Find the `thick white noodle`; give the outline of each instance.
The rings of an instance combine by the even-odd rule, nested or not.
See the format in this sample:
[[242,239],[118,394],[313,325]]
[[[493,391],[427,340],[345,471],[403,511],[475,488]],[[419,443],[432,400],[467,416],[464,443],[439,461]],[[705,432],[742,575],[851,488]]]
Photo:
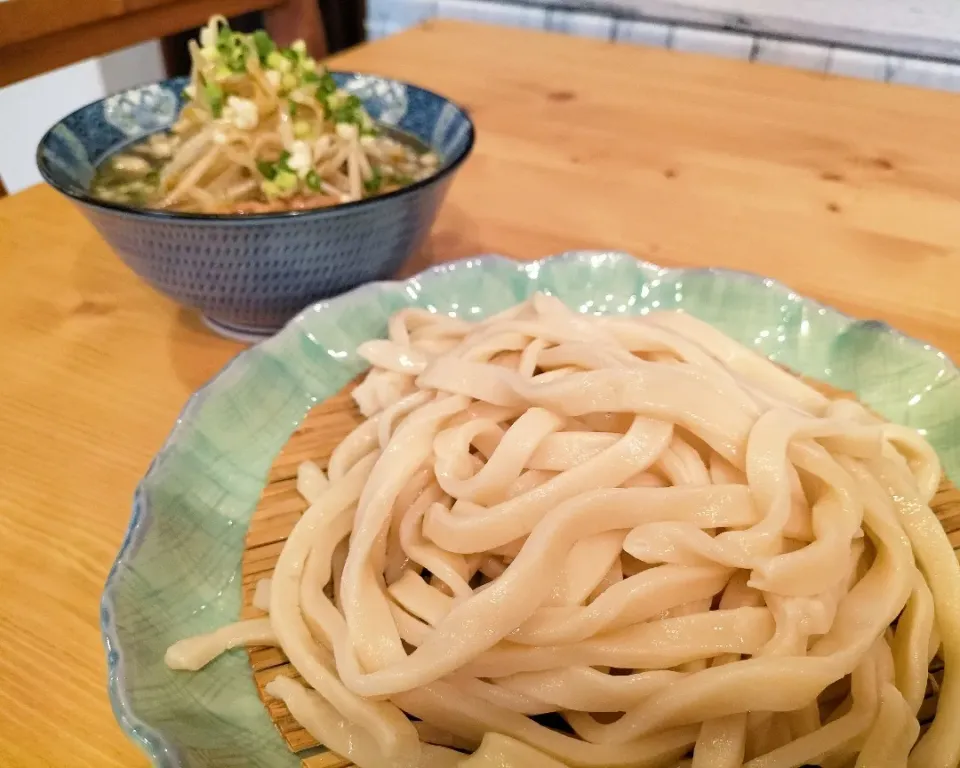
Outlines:
[[[367,342],[359,350],[374,366],[353,395],[366,419],[334,450],[325,471],[311,461],[302,464],[297,484],[309,507],[290,534],[268,587],[260,584],[256,601],[270,616],[176,643],[166,656],[174,669],[197,669],[228,647],[278,644],[305,682],[277,679],[267,688],[314,737],[363,768],[394,766],[793,768],[807,764],[864,768],[957,768],[960,753],[960,566],[930,506],[941,472],[934,450],[912,430],[883,423],[854,401],[834,401],[690,315],[657,313],[638,318],[581,316],[549,296],[539,296],[478,324],[410,308],[390,318],[387,339]],[[916,717],[927,688],[929,662],[939,648],[945,664],[937,717],[922,737]]]

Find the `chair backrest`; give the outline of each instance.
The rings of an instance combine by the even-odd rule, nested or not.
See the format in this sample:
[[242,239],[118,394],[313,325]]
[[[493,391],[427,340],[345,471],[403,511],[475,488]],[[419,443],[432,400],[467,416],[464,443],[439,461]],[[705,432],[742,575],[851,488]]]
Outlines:
[[[248,12],[261,12],[263,25],[280,44],[289,44],[294,38],[303,38],[312,54],[319,59],[327,54],[325,29],[319,3],[324,0],[0,0],[0,88],[55,69],[143,42],[200,26],[212,15],[226,10],[232,18]],[[135,84],[135,79],[119,84],[109,82],[104,78],[103,86],[109,91]],[[8,182],[17,187],[16,175],[8,168]],[[8,193],[0,182],[0,198]],[[349,0],[348,4],[356,5],[360,0]],[[126,77],[137,76],[124,70]],[[151,72],[146,79],[158,77]]]
[[296,29],[296,35],[305,38],[316,56],[325,55],[323,26],[316,0],[217,0],[0,0],[0,87],[94,56],[201,25],[212,15],[221,12],[227,5],[232,16],[251,11],[263,11],[267,28]]

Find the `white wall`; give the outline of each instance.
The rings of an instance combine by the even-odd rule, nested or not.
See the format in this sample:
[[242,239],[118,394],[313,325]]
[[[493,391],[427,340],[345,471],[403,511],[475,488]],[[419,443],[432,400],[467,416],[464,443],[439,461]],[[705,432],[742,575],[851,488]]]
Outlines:
[[[855,77],[960,92],[960,4],[955,0],[368,0],[367,32],[371,40],[390,35],[431,17],[445,17],[513,26],[531,26],[568,34],[597,37],[619,42],[685,50],[806,69],[848,77]],[[938,51],[951,61],[923,58],[929,51]]]
[[160,79],[165,75],[159,46],[155,41],[130,47],[97,59],[88,60],[0,89],[0,175],[8,191],[12,193],[41,181],[34,160],[36,146],[47,129],[60,118],[79,107],[113,92],[144,82]]
[[[556,6],[579,10],[615,11],[628,17],[687,23],[700,23],[757,34],[784,35],[846,46],[860,46],[911,56],[941,57],[955,60],[960,58],[960,4],[953,0],[548,0],[509,0],[524,4]],[[388,0],[400,6],[411,0]]]

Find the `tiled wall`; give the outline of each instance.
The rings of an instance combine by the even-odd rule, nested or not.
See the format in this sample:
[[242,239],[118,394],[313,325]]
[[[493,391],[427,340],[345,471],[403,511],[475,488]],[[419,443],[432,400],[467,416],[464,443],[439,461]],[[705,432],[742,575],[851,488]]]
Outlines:
[[439,17],[542,29],[627,43],[663,47],[759,61],[849,76],[949,90],[960,91],[960,64],[798,40],[768,38],[763,36],[671,22],[659,23],[628,18],[619,12],[603,13],[594,2],[590,13],[558,8],[545,0],[543,6],[530,2],[510,2],[506,0],[368,0],[368,37],[374,39],[398,32],[428,18]]

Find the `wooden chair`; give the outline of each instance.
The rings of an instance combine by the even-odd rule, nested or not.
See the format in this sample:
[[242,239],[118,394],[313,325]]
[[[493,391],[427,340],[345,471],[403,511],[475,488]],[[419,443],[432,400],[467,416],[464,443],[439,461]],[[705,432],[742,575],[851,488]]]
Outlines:
[[233,16],[253,11],[262,11],[265,28],[283,45],[297,38],[305,39],[312,55],[322,59],[328,52],[322,16],[317,0],[8,0],[0,3],[0,87],[94,56],[100,55],[141,42],[199,26],[213,13]]
[[[0,87],[94,56],[103,54],[148,40],[169,35],[199,26],[215,13],[231,16],[256,11],[262,12],[262,24],[278,43],[285,45],[298,38],[304,39],[312,56],[322,58],[328,54],[328,48],[320,1],[316,0],[0,0]],[[0,199],[8,193],[0,179]]]

